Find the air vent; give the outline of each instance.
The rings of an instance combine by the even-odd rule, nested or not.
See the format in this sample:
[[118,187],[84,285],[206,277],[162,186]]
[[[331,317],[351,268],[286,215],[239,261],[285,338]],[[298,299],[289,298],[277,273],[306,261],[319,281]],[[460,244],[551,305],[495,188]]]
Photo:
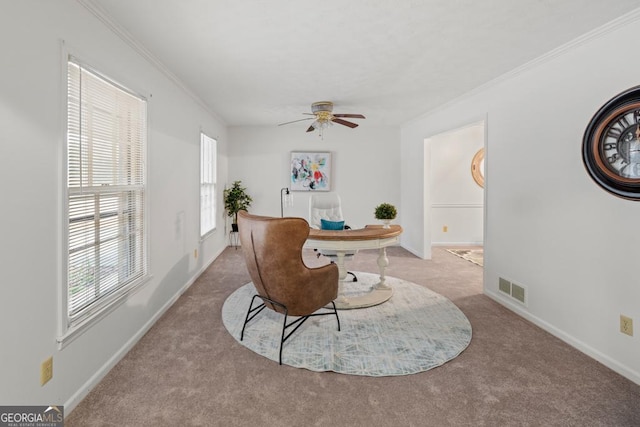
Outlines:
[[507,295],[522,304],[526,306],[526,289],[525,287],[500,277],[498,285],[499,285],[499,291]]
[[510,295],[511,291],[511,283],[505,279],[503,278],[499,278],[499,290],[502,292],[508,294],[506,295]]
[[515,299],[523,304],[525,304],[525,288],[521,286],[514,283],[512,283],[511,290],[511,296]]

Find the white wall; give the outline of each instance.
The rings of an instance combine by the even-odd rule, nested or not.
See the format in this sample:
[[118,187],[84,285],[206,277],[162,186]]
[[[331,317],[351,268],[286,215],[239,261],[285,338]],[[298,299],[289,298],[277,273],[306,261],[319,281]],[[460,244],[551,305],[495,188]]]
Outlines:
[[[1,0],[0,5],[0,178],[2,189],[2,285],[0,289],[0,330],[3,340],[0,350],[0,404],[31,405],[65,404],[68,412],[146,330],[157,317],[225,246],[225,235],[220,229],[203,242],[199,242],[199,150],[200,128],[218,139],[221,150],[219,176],[225,177],[227,172],[225,125],[214,118],[175,84],[126,44],[76,1],[17,1]],[[66,86],[66,66],[62,44],[64,39],[66,48],[110,77],[149,97],[148,171],[150,268],[152,280],[126,302],[62,350],[57,347],[59,309],[58,299],[62,288],[64,249],[61,231],[64,221],[62,184],[65,171],[62,163]],[[41,388],[39,380],[40,363],[53,355],[53,379]],[[200,250],[198,258],[193,257],[194,249]]]
[[425,175],[429,183],[431,198],[431,209],[427,213],[425,220],[432,231],[432,245],[483,245],[483,235],[484,190],[474,180],[471,173],[471,163],[477,152],[484,147],[484,123],[480,122],[431,137],[425,141],[426,147],[431,153],[431,162]]
[[[315,133],[305,133],[308,124],[295,124],[279,127],[233,127],[229,129],[229,184],[236,180],[241,180],[254,201],[250,209],[252,213],[270,216],[280,216],[280,188],[289,187],[291,151],[332,152],[332,190],[341,196],[343,215],[353,229],[376,223],[373,212],[378,203],[387,202],[396,205],[401,214],[399,191],[400,186],[399,133],[397,128],[380,127],[363,120],[360,127],[352,129],[335,125],[325,131],[323,140]],[[297,216],[308,219],[309,192],[293,192],[293,206],[284,209],[285,216]]]
[[[74,0],[42,1],[0,0],[0,178],[3,190],[0,307],[0,331],[4,341],[0,349],[0,403],[5,404],[64,404],[70,410],[196,275],[227,244],[224,226],[201,244],[198,237],[198,148],[200,128],[220,141],[220,184],[242,178],[255,200],[252,212],[279,215],[279,189],[288,185],[288,159],[291,150],[333,151],[335,189],[343,196],[344,212],[355,227],[373,222],[373,207],[383,201],[398,204],[404,247],[421,256],[430,256],[430,233],[422,220],[431,200],[423,166],[431,161],[423,139],[488,117],[486,190],[485,293],[509,305],[497,292],[497,277],[506,277],[528,287],[528,307],[510,307],[640,384],[640,349],[637,338],[618,333],[618,316],[622,313],[640,320],[640,289],[636,277],[638,203],[617,199],[597,187],[587,176],[580,159],[580,142],[586,123],[601,104],[619,92],[638,83],[639,57],[629,54],[629,40],[635,40],[640,24],[635,21],[561,54],[507,80],[486,88],[396,130],[368,125],[352,130],[333,126],[322,141],[298,127],[236,128],[227,133],[226,128]],[[129,87],[149,95],[149,169],[151,281],[131,299],[64,349],[57,349],[58,296],[62,281],[62,198],[64,114],[64,82],[61,40],[76,54]],[[42,388],[39,383],[40,363],[53,354],[54,378]],[[307,194],[295,193],[295,205],[285,214],[307,217]],[[617,66],[610,58],[625,58],[624,66]],[[193,259],[193,249],[199,248],[199,258]]]
[[[628,55],[628,42],[635,39],[640,30],[639,12],[635,11],[608,28],[523,70],[514,73],[404,126],[402,130],[402,207],[405,212],[419,210],[429,202],[430,194],[424,190],[422,199],[415,199],[407,186],[426,173],[422,162],[409,163],[405,159],[425,157],[424,138],[487,116],[486,216],[484,288],[487,294],[634,381],[640,384],[640,338],[623,335],[619,331],[620,313],[640,321],[640,288],[637,277],[638,240],[640,232],[636,226],[640,207],[638,203],[617,198],[600,189],[589,177],[582,163],[581,146],[583,133],[591,117],[602,104],[621,91],[638,84],[639,56]],[[501,295],[497,288],[500,276],[527,287],[528,306],[515,304]],[[402,220],[406,229],[421,230],[420,212]],[[624,65],[617,66],[610,58],[625,58]],[[411,244],[428,252],[417,238]]]

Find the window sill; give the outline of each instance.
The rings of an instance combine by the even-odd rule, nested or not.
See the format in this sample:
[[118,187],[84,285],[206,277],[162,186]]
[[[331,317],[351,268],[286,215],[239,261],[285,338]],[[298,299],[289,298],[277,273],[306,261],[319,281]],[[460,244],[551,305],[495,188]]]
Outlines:
[[139,290],[154,277],[150,275],[142,278],[137,282],[109,297],[91,309],[82,319],[78,319],[68,326],[64,332],[57,337],[58,349],[63,349],[77,338],[112,312],[121,305],[128,300],[128,298]]

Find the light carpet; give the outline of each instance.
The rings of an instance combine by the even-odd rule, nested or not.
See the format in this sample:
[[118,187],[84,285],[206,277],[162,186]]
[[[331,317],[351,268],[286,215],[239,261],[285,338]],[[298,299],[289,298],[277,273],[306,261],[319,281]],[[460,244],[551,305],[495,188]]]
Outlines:
[[480,266],[483,266],[483,249],[447,249],[447,251],[457,256],[467,260],[471,262]]
[[[389,376],[413,374],[437,367],[456,357],[469,345],[473,330],[467,318],[450,300],[422,286],[393,277],[387,277],[385,282],[393,288],[393,296],[386,303],[363,309],[339,310],[341,331],[337,331],[336,316],[318,316],[310,318],[284,343],[282,363],[287,365],[319,372],[326,371],[365,376]],[[267,309],[261,313],[246,326],[244,340],[239,340],[245,316],[255,289],[252,283],[248,283],[237,290],[227,298],[222,309],[222,320],[229,333],[244,346],[261,355],[277,362],[283,315]],[[379,280],[379,276],[369,273],[357,272],[358,282],[348,283],[347,293],[352,293],[358,288],[362,291],[368,289]]]

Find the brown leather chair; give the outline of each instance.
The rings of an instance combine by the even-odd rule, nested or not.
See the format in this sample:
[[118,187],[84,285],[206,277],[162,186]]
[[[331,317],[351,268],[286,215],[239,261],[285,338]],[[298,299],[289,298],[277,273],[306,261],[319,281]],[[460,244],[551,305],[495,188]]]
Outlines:
[[[340,331],[340,323],[334,300],[337,296],[339,275],[337,265],[331,264],[316,268],[310,268],[305,265],[302,258],[302,248],[309,234],[309,224],[302,218],[276,218],[253,215],[241,210],[238,215],[239,236],[247,268],[257,292],[251,301],[241,334],[242,342],[245,328],[250,321],[266,307],[284,315],[278,362],[282,365],[282,345],[310,316],[325,315],[335,315]],[[254,308],[256,298],[262,299],[262,303]],[[299,317],[287,324],[288,316]],[[285,336],[286,331],[290,326],[294,328]]]

